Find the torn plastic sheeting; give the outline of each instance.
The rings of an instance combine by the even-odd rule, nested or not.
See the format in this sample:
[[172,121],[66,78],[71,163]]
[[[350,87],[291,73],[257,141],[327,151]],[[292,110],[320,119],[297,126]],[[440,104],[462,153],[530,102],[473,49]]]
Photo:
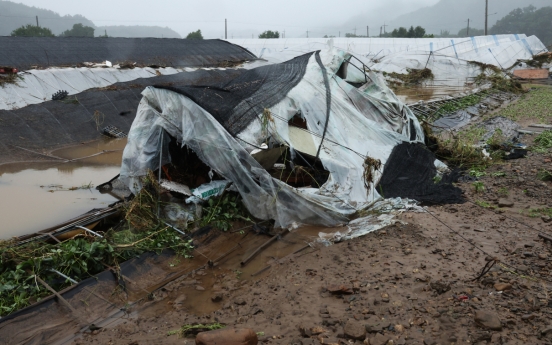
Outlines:
[[471,119],[471,115],[467,111],[463,110],[460,110],[454,113],[446,115],[433,122],[432,127],[433,132],[439,132],[445,130],[456,130],[461,128],[465,126],[469,123]]
[[378,201],[370,209],[372,214],[351,221],[347,226],[347,232],[326,233],[320,232],[317,241],[327,246],[343,241],[363,236],[367,234],[378,230],[397,222],[396,217],[405,211],[424,212],[423,208],[419,206],[415,200],[395,198]]
[[188,186],[175,182],[163,179],[159,182],[159,183],[161,187],[162,187],[166,190],[175,192],[189,196],[192,196],[192,192],[189,188]]
[[[368,78],[369,84],[360,89],[348,84],[335,74],[349,54],[333,49],[318,54],[328,76],[328,86],[331,93],[330,114],[324,142],[320,141],[325,128],[327,105],[324,72],[313,53],[286,64],[269,66],[271,71],[248,71],[241,75],[239,80],[228,84],[237,89],[244,83],[250,85],[262,76],[264,88],[271,89],[272,78],[279,84],[278,68],[291,68],[291,64],[306,64],[304,75],[291,90],[267,94],[253,89],[247,94],[256,94],[258,104],[264,104],[263,97],[277,97],[269,102],[276,103],[267,109],[271,119],[263,122],[265,112],[262,108],[235,138],[225,127],[225,115],[236,110],[230,107],[226,113],[210,114],[201,104],[211,107],[216,106],[215,99],[195,98],[200,104],[183,94],[164,89],[146,88],[135,120],[129,133],[129,141],[124,151],[121,177],[130,188],[140,188],[140,177],[159,166],[171,162],[168,155],[160,156],[160,148],[167,145],[168,136],[195,153],[201,161],[233,184],[242,196],[244,204],[252,215],[260,219],[275,219],[276,226],[285,227],[293,223],[333,226],[347,222],[349,216],[381,199],[374,186],[381,174],[379,170],[371,171],[372,181],[366,181],[364,164],[367,156],[384,164],[395,146],[405,142],[423,142],[425,136],[417,119],[394,95],[385,85]],[[322,146],[319,158],[330,178],[319,188],[295,188],[271,176],[249,153],[267,141],[267,136],[271,142],[289,147],[292,156],[298,151],[292,139],[289,121],[299,113],[304,119],[315,149]],[[164,141],[160,141],[162,131],[167,132]],[[201,88],[193,94],[201,95]]]
[[502,136],[508,141],[517,138],[519,134],[518,130],[522,128],[519,124],[511,120],[501,116],[498,116],[485,121],[478,126],[484,128],[486,132],[482,137],[481,142],[485,142],[489,139],[495,134],[497,130],[500,130]]

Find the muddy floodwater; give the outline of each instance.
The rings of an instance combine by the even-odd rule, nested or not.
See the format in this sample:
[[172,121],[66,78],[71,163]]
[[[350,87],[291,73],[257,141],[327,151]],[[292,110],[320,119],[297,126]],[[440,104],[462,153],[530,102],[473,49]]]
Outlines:
[[2,223],[0,230],[0,238],[6,239],[10,237],[23,235],[39,231],[80,215],[95,208],[103,208],[117,200],[108,194],[101,194],[94,187],[108,181],[119,173],[122,152],[127,140],[105,140],[80,145],[51,152],[52,156],[72,161],[57,160],[52,162],[33,162],[6,164],[0,165],[0,216]]
[[467,87],[462,83],[458,83],[458,85],[436,86],[429,85],[419,86],[403,87],[395,88],[394,91],[398,98],[403,102],[407,104],[411,104],[420,101],[426,102],[441,99],[447,96],[454,96],[463,92],[470,91],[473,87]]

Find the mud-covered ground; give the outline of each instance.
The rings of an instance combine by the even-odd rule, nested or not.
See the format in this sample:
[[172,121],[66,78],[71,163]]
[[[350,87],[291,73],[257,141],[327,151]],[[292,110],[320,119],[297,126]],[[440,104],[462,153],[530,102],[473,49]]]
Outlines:
[[[194,342],[194,336],[182,337],[167,334],[183,325],[221,323],[227,327],[252,328],[266,344],[417,344],[552,344],[552,301],[549,295],[552,288],[551,259],[552,244],[539,237],[539,233],[552,236],[552,224],[549,217],[552,208],[551,183],[539,180],[539,172],[543,169],[552,170],[550,154],[531,154],[527,158],[494,165],[475,181],[467,181],[459,183],[468,201],[462,205],[429,206],[426,213],[403,213],[396,224],[361,238],[327,247],[311,248],[272,262],[272,268],[255,277],[241,273],[239,265],[233,270],[215,267],[177,280],[157,293],[153,301],[137,304],[129,316],[117,324],[86,333],[75,343],[82,344],[189,344]],[[199,290],[213,298],[193,301]],[[486,264],[490,271],[479,277]]]

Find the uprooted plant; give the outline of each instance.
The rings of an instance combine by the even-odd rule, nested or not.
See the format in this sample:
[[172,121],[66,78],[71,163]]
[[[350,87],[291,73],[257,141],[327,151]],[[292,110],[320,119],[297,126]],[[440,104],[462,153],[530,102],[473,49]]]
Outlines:
[[233,194],[235,195],[225,193],[219,197],[209,199],[206,206],[204,208],[204,215],[201,220],[201,225],[205,226],[210,224],[223,231],[227,231],[231,229],[233,220],[243,220],[247,222],[252,222],[252,221],[240,200],[239,195]]

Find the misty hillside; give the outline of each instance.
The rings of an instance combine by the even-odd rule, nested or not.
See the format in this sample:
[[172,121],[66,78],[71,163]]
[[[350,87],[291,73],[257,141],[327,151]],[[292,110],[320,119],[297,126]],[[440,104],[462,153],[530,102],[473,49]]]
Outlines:
[[[470,26],[480,29],[484,29],[485,9],[485,0],[440,0],[437,4],[414,11],[400,16],[388,23],[390,25],[386,31],[390,31],[394,28],[402,26],[405,27],[420,25],[425,28],[428,33],[438,34],[444,29],[456,34],[461,29],[467,27],[467,20],[470,19]],[[516,8],[522,8],[532,5],[538,8],[552,5],[552,0],[502,0],[498,1],[489,1],[489,20],[488,27],[489,29],[500,19]]]
[[169,38],[181,38],[180,34],[171,29],[167,27],[151,26],[100,26],[95,29],[95,36],[104,35],[106,32],[109,37],[146,37]]
[[9,36],[13,30],[28,24],[36,25],[36,17],[38,15],[39,25],[50,29],[54,34],[58,35],[67,30],[72,28],[74,24],[80,23],[86,26],[94,27],[96,36],[103,35],[107,29],[108,36],[114,37],[153,37],[182,38],[179,34],[171,29],[166,27],[152,26],[108,26],[96,27],[92,21],[80,15],[70,15],[62,16],[55,12],[48,10],[29,6],[8,1],[0,0],[0,36]]
[[62,16],[52,11],[24,5],[8,1],[0,1],[0,36],[9,36],[13,30],[28,24],[36,25],[36,16],[38,16],[40,26],[50,28],[54,34],[59,35],[64,31],[71,28],[74,24],[81,23],[84,25],[94,27],[93,22],[80,15],[70,16]]

